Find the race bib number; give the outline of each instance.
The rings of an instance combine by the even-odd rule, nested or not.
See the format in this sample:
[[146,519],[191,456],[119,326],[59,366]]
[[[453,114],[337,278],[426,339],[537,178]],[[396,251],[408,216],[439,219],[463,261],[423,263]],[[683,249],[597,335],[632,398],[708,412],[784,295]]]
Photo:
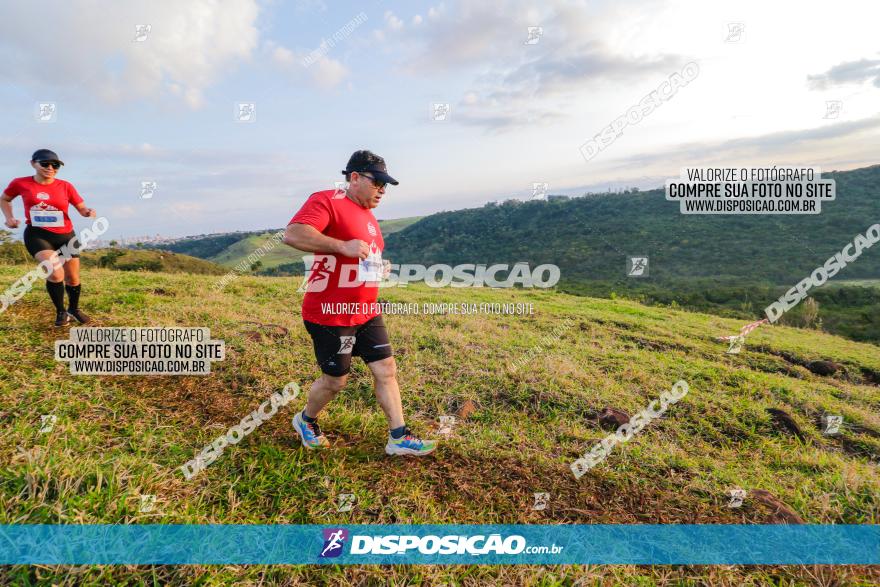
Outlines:
[[366,259],[360,260],[359,265],[358,277],[359,281],[368,282],[376,282],[381,281],[383,272],[383,264],[381,254],[374,243],[370,248],[370,253]]
[[41,227],[61,227],[65,226],[63,212],[59,210],[46,210],[32,209],[30,216],[32,226]]

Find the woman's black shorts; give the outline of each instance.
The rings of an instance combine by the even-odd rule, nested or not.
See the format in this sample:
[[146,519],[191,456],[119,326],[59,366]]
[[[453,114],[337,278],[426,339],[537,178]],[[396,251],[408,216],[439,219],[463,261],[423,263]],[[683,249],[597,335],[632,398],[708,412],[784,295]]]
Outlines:
[[[59,233],[53,232],[39,227],[35,227],[28,225],[25,229],[23,237],[25,246],[29,253],[35,257],[38,252],[46,250],[58,251],[72,239],[76,236],[75,232]],[[76,252],[73,247],[69,247],[71,250],[71,257],[80,257],[79,252]]]

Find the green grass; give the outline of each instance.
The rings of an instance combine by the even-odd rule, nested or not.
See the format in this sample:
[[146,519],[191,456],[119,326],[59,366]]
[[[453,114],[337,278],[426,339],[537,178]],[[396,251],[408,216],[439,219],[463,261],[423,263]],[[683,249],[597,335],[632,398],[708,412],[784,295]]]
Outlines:
[[[880,373],[878,347],[810,330],[765,325],[750,334],[742,354],[732,355],[713,337],[737,333],[743,321],[663,308],[541,291],[410,287],[380,290],[381,299],[400,302],[532,302],[534,316],[460,315],[387,315],[408,423],[426,435],[465,398],[479,407],[429,459],[393,460],[383,454],[387,425],[374,397],[369,370],[356,358],[348,385],[320,418],[333,447],[323,455],[305,451],[295,439],[288,420],[305,401],[301,396],[189,482],[176,468],[291,380],[306,390],[319,373],[299,313],[298,279],[241,276],[218,293],[211,288],[217,276],[161,273],[128,273],[88,267],[83,273],[83,306],[98,326],[208,326],[213,338],[225,340],[227,357],[206,376],[70,376],[66,364],[54,360],[53,342],[67,333],[51,325],[54,314],[41,283],[0,317],[0,523],[318,523],[767,523],[771,513],[748,500],[740,509],[726,508],[728,488],[768,489],[812,524],[880,523],[880,388],[865,379],[865,371]],[[144,566],[140,567],[13,567],[0,571],[0,584],[441,584],[544,585],[601,584],[680,585],[725,584],[876,584],[880,579],[876,567],[464,567]],[[690,393],[578,481],[567,466],[608,433],[584,415],[607,405],[637,412],[682,377],[689,383]],[[780,407],[793,415],[807,435],[806,443],[775,430],[765,410]],[[835,377],[819,377],[781,357],[830,359],[843,367]],[[847,420],[841,437],[824,437],[813,420],[822,413],[842,414]],[[288,336],[256,335],[249,321],[286,326]],[[356,493],[358,506],[347,514],[334,510],[338,493]],[[22,267],[0,267],[0,286],[4,289],[22,274]],[[531,511],[533,492],[550,492],[551,503],[545,511]],[[157,495],[155,513],[138,513],[139,495]],[[39,434],[41,413],[59,418],[52,433]],[[521,369],[509,367],[540,344],[542,349]],[[567,317],[573,325],[548,342],[545,337]]]

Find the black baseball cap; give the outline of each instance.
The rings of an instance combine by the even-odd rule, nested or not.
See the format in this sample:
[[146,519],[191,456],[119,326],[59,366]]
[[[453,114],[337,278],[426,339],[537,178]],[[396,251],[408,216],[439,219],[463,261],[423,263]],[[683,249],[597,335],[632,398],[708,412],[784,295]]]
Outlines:
[[63,161],[61,161],[59,157],[55,152],[48,149],[39,149],[34,152],[32,156],[31,161],[55,161],[64,165]]
[[351,172],[367,172],[372,174],[375,179],[394,185],[398,185],[400,183],[388,174],[384,159],[368,150],[360,150],[353,153],[342,173],[347,174]]

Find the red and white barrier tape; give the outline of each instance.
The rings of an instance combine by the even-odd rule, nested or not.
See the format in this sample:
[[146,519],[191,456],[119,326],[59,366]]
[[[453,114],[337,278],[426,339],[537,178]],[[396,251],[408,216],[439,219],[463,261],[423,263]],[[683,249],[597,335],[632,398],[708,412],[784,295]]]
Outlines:
[[755,329],[759,326],[765,323],[769,323],[769,320],[765,318],[761,320],[748,324],[743,327],[738,335],[725,336],[721,337],[717,337],[717,340],[725,341],[729,341],[735,339],[739,337],[743,337]]

